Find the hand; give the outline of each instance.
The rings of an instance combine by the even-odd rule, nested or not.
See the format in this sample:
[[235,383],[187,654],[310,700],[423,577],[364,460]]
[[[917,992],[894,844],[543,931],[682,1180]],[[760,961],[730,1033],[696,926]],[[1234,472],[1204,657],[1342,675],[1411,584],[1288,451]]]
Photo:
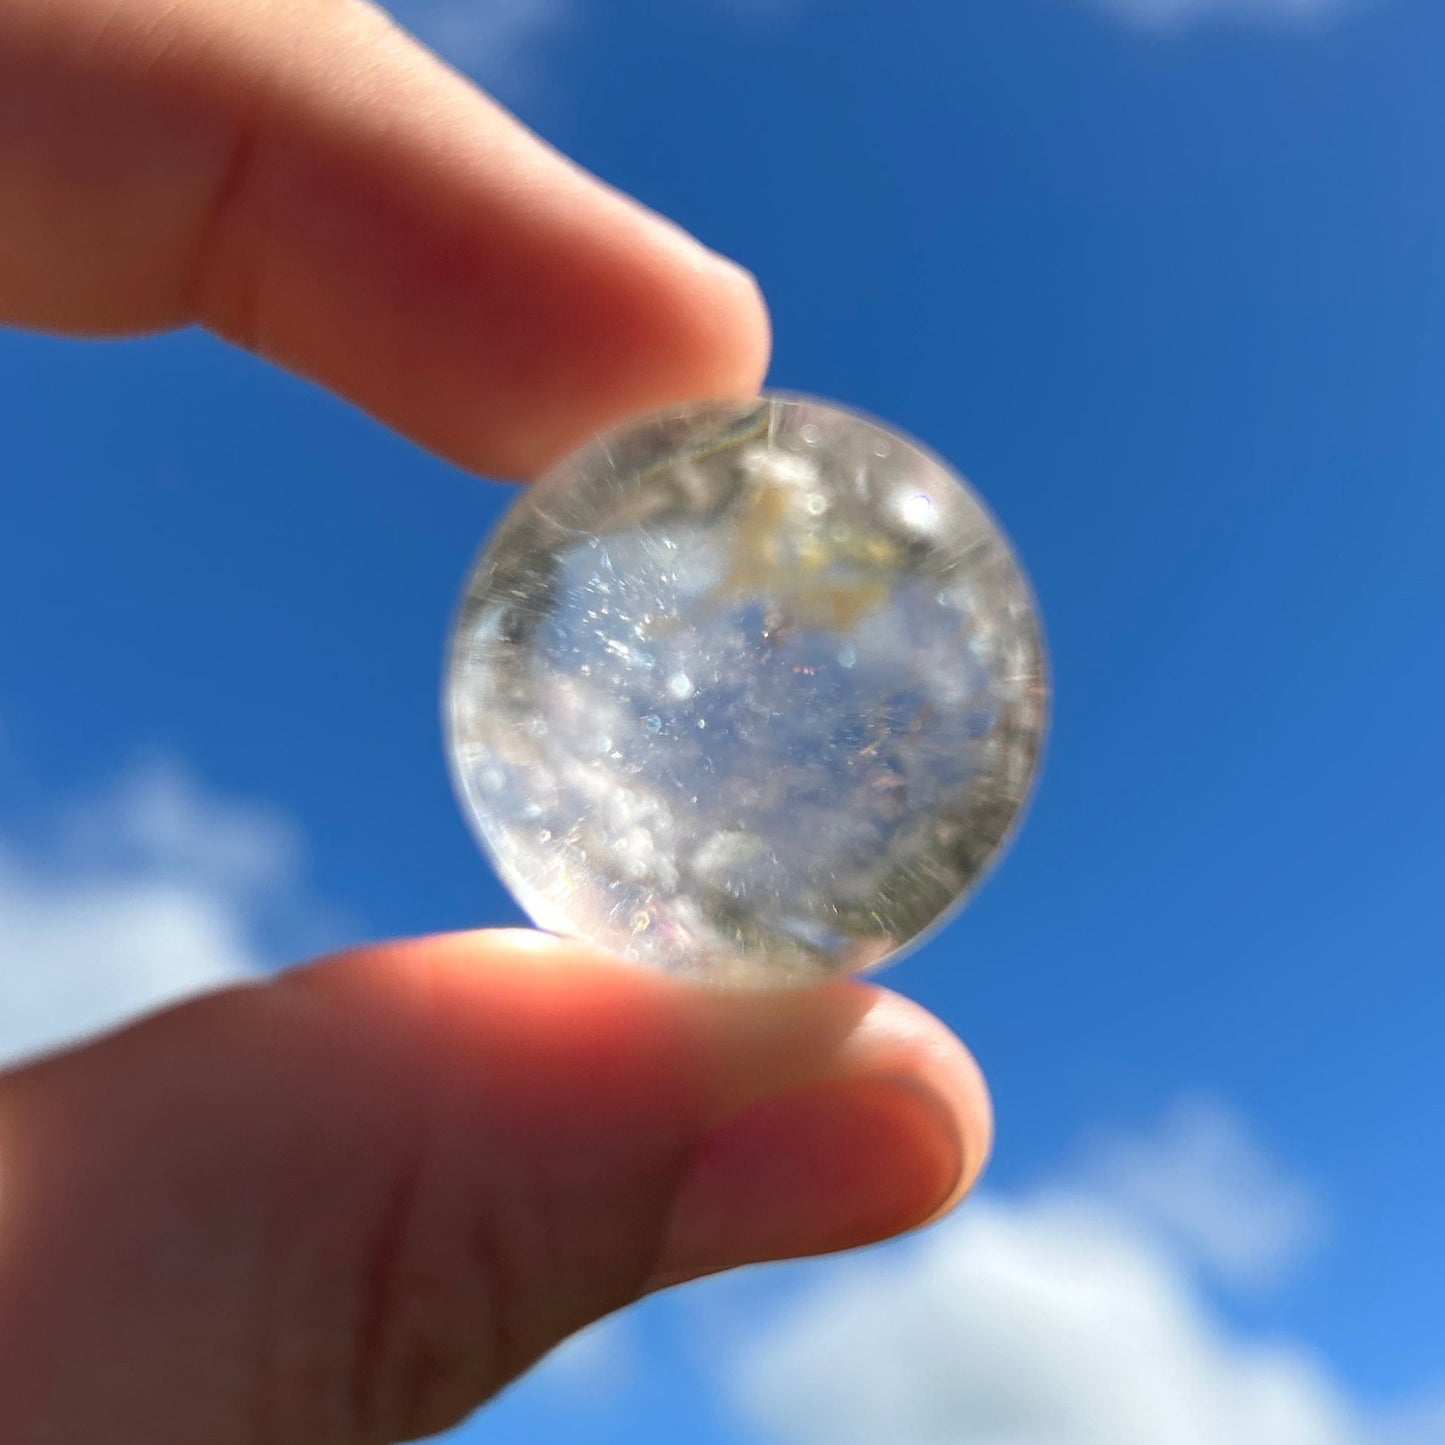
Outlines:
[[[437,937],[358,950],[153,1017],[112,1037],[0,1078],[0,1439],[35,1445],[358,1445],[434,1432],[461,1417],[572,1331],[652,1289],[745,1262],[838,1249],[885,1237],[943,1212],[971,1185],[990,1146],[989,1102],[972,1060],[941,1025],[896,996],[856,982],[785,994],[709,993],[523,932]],[[676,399],[754,392],[767,365],[768,320],[750,278],[564,161],[358,0],[14,0],[0,10],[0,321],[86,335],[157,330],[196,322],[327,385],[464,466],[527,476],[599,426]]]

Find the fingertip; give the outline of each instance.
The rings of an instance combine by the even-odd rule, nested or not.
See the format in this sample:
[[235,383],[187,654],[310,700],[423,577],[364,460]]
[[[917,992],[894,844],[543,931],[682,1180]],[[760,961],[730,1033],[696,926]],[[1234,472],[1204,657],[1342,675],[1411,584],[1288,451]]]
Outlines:
[[712,1133],[695,1154],[677,1193],[652,1288],[747,1264],[827,1253],[877,1242],[920,1224],[954,1191],[963,1159],[951,1114],[913,1077],[837,1079],[795,1090],[753,1106]]
[[695,389],[694,398],[751,396],[762,388],[770,363],[772,343],[771,318],[761,285],[755,274],[722,254],[710,252],[699,282],[702,292],[699,390]]
[[[793,1002],[813,1011],[813,1031],[830,1015],[853,1020],[803,1082],[775,1086],[709,1130],[680,1185],[651,1288],[662,1288],[740,1265],[833,1252],[867,1245],[933,1222],[948,1212],[973,1187],[989,1155],[992,1125],[988,1093],[973,1056],[941,1021],[907,999],[869,985],[844,981],[798,996]],[[796,1040],[810,1032],[795,1016],[791,1028]]]
[[991,1157],[994,1133],[992,1100],[982,1069],[969,1049],[951,1028],[920,1004],[889,990],[874,989],[875,999],[851,1041],[861,1067],[891,1071],[911,1078],[936,1101],[938,1119],[957,1132],[961,1164],[955,1186],[928,1218],[935,1219],[949,1212],[976,1184]]
[[[693,402],[753,397],[761,389],[770,363],[772,336],[769,312],[757,279],[737,263],[708,249],[674,225],[627,200],[628,224],[596,225],[591,256],[574,255],[575,300],[566,323],[572,335],[565,355],[552,332],[513,350],[518,404],[505,431],[488,426],[471,460],[479,467],[531,480],[594,435],[650,413]],[[550,374],[554,385],[544,386],[531,376],[530,355]]]

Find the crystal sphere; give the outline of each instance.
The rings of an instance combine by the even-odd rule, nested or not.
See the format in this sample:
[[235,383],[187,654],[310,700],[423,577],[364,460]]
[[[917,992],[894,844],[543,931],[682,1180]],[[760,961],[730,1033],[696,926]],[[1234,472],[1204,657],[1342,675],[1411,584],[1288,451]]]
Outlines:
[[537,925],[675,974],[743,984],[807,982],[876,965],[905,949],[958,905],[1010,835],[1035,775],[1047,713],[1044,650],[1029,587],[1000,529],[975,496],[938,458],[871,420],[815,400],[772,397],[695,405],[645,419],[592,442],[521,494],[476,563],[456,619],[445,700],[453,774],[467,813],[503,880]]

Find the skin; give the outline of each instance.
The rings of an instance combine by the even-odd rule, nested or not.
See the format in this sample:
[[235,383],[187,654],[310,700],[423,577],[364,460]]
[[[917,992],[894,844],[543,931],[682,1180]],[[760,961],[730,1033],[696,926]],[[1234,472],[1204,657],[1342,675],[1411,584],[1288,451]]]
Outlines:
[[[943,1025],[900,997],[855,981],[789,994],[710,993],[525,932],[480,932],[370,946],[296,969],[277,982],[212,995],[0,1078],[0,1438],[35,1445],[359,1445],[431,1434],[462,1418],[572,1331],[652,1290],[743,1263],[855,1247],[938,1217],[973,1185],[991,1145],[990,1105],[975,1063]],[[77,335],[130,334],[198,324],[325,385],[462,466],[525,478],[603,425],[671,401],[756,391],[768,365],[769,321],[753,279],[562,158],[358,0],[13,0],[0,7],[0,322]]]

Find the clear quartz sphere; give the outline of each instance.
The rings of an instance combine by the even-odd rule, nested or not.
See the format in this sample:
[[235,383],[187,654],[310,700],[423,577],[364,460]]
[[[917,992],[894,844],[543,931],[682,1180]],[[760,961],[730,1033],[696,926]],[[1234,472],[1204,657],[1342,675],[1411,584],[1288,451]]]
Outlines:
[[477,561],[456,620],[445,702],[454,775],[467,812],[502,878],[537,925],[675,974],[743,984],[803,983],[880,964],[910,945],[959,905],[1011,833],[1035,775],[1048,710],[1043,642],[1029,587],[1000,529],[970,490],[939,459],[867,418],[816,400],[770,397],[684,407],[628,425],[573,454],[521,495]]

